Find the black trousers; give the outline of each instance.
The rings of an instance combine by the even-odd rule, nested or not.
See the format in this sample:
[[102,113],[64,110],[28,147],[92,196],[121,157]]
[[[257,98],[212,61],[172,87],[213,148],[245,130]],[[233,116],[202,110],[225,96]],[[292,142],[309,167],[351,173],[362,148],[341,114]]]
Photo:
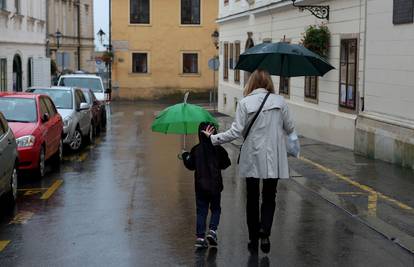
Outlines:
[[[276,206],[276,201],[275,201],[277,189],[278,179],[266,179],[250,178],[246,178],[247,200],[246,208],[247,222],[250,240],[257,240],[261,237],[269,237],[271,233],[272,224]],[[260,181],[263,181],[262,196],[262,201],[261,208],[259,207],[260,193]]]

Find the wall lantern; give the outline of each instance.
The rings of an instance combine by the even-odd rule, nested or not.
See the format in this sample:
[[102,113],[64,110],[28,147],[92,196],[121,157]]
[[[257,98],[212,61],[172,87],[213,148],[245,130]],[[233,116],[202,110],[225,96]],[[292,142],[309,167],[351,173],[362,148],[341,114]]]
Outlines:
[[214,45],[216,48],[217,50],[219,47],[219,33],[216,29],[211,35],[212,41]]
[[103,44],[103,37],[107,34],[101,29],[100,29],[97,34],[98,35],[100,39],[100,43]]
[[300,11],[307,10],[311,12],[314,16],[320,19],[324,19],[329,20],[329,17],[330,9],[329,5],[324,6],[320,5],[300,5],[296,4],[296,1],[298,0],[290,0],[293,2],[293,6],[299,8]]
[[60,47],[60,39],[62,38],[62,34],[58,29],[56,33],[55,34],[55,36],[58,50]]

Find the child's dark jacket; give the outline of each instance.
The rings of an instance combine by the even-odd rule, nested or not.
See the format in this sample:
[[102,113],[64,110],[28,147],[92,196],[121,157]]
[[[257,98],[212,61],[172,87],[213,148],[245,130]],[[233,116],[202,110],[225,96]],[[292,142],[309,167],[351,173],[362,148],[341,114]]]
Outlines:
[[209,138],[206,137],[201,131],[206,129],[207,124],[201,123],[199,129],[199,137],[200,143],[193,147],[190,152],[184,152],[182,156],[183,157],[184,165],[190,170],[195,170],[195,188],[196,194],[217,195],[223,190],[223,183],[221,174],[221,170],[225,169],[231,165],[231,162],[225,149],[221,146],[213,146]]

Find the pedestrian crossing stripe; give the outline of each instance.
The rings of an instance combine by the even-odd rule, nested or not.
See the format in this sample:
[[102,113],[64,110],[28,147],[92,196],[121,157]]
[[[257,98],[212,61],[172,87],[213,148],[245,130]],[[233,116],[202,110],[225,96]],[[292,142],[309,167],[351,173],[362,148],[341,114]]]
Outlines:
[[0,240],[0,252],[1,252],[8,246],[11,241],[9,240]]

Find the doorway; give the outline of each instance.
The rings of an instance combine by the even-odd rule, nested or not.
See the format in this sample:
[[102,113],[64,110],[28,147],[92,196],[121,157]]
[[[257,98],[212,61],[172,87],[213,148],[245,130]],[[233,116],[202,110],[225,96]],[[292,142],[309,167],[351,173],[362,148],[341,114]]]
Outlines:
[[13,91],[21,92],[23,88],[22,87],[22,61],[20,56],[16,54],[13,59]]

